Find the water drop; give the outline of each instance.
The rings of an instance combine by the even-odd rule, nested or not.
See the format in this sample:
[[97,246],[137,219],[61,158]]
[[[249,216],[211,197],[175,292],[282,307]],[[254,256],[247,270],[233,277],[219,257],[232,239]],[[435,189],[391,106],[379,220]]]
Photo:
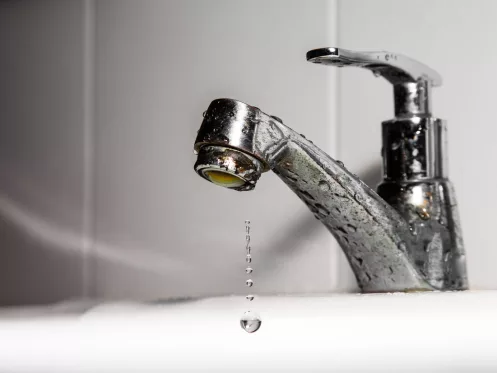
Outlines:
[[204,111],[202,115],[203,115],[204,119],[206,116],[207,111]]
[[248,233],[246,236],[246,241],[249,242],[250,242],[250,236]]
[[373,75],[376,77],[382,76],[380,75],[382,74],[378,71],[373,71]]
[[248,246],[247,245],[246,250],[247,255],[251,254],[251,248],[252,247]]
[[345,167],[343,162],[339,160],[336,160],[336,163],[340,165],[341,167]]
[[251,255],[247,255],[246,257],[246,261],[247,263],[251,263],[252,262],[252,258]]
[[222,134],[221,133],[218,137],[218,139],[224,142],[229,143],[229,138]]
[[235,115],[234,112],[229,112],[229,116],[232,117],[236,116]]
[[245,224],[250,224],[250,220],[245,220]]
[[256,313],[251,311],[246,311],[243,315],[240,320],[240,324],[243,329],[247,332],[249,333],[253,333],[257,331],[260,327],[262,322],[260,318]]
[[247,300],[252,301],[253,301],[254,297],[254,295],[247,295],[246,298]]
[[247,274],[251,274],[253,271],[254,270],[250,267],[247,267],[245,271],[246,271]]
[[350,224],[347,224],[346,227],[349,232],[353,233],[357,231],[357,228],[354,226]]
[[390,58],[390,57],[387,53],[387,55],[385,55],[385,59],[387,62]]
[[314,197],[308,192],[303,190],[299,190],[300,193],[302,197],[306,198],[310,200],[314,200]]
[[319,215],[323,217],[325,217],[329,215],[330,213],[324,206],[318,203],[316,205],[315,203],[315,208],[316,208]]
[[397,150],[401,145],[400,141],[396,141],[392,143],[391,146],[391,150]]
[[409,229],[412,235],[416,236],[417,234],[417,230],[416,226],[412,224],[413,225],[410,225]]
[[321,180],[322,181],[319,181],[318,185],[321,191],[326,192],[330,190],[330,188],[329,184],[325,181]]
[[194,149],[193,152],[196,156],[197,155],[200,153],[198,151]]
[[398,244],[398,248],[402,251],[406,251],[407,247],[406,243],[402,241]]
[[422,207],[418,207],[416,211],[418,215],[419,216],[424,220],[426,220],[430,218],[430,214],[426,208]]
[[349,178],[342,174],[341,174],[337,176],[337,181],[341,184],[343,185],[348,183],[349,179]]
[[306,138],[303,134],[300,134],[305,140]]
[[249,279],[246,281],[246,286],[251,287],[252,287],[254,283],[253,284],[253,280]]

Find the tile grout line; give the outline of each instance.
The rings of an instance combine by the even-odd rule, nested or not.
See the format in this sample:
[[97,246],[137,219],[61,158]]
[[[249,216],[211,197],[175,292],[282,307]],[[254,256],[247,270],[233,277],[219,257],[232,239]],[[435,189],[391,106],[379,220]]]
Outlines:
[[90,297],[94,296],[93,261],[92,249],[94,248],[94,183],[95,179],[94,174],[95,170],[94,145],[95,88],[95,0],[83,0],[83,56],[84,60],[83,67],[83,125],[84,131],[83,160],[84,164],[83,195],[82,228],[82,282],[81,295],[84,297]]
[[[342,133],[341,128],[342,124],[342,77],[339,69],[334,69],[333,78],[335,82],[332,92],[334,103],[334,113],[332,113],[331,117],[334,122],[334,159],[341,159],[342,155],[342,150],[341,141]],[[347,259],[341,254],[342,250],[335,238],[333,242],[334,243],[337,255],[335,256],[332,268],[335,275],[333,281],[337,291],[342,291],[349,288],[348,279],[345,275],[348,272],[343,270],[349,266]],[[340,28],[340,22],[341,0],[335,0],[331,16],[330,17],[333,26],[330,31],[335,35],[333,46],[339,48],[341,47]]]

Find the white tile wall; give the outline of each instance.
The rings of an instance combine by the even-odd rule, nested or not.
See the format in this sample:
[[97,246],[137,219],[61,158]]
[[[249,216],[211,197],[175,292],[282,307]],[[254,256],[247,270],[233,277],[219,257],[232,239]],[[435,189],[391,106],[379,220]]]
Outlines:
[[221,97],[235,98],[257,106],[284,119],[289,124],[332,152],[334,143],[333,85],[335,72],[319,69],[305,61],[305,52],[313,47],[333,44],[336,35],[328,20],[333,17],[334,1],[315,1],[312,7],[301,1],[206,1],[97,1],[96,16],[96,160],[95,219],[96,247],[95,287],[98,297],[151,297],[244,292],[244,219],[252,220],[255,291],[297,292],[328,291],[335,285],[337,273],[332,270],[337,253],[335,244],[325,229],[274,174],[264,175],[254,192],[240,193],[222,189],[205,182],[194,173],[192,146],[202,119],[202,113],[213,99]]
[[414,57],[438,70],[444,76],[444,86],[434,91],[434,112],[449,121],[450,171],[458,195],[473,288],[496,288],[497,276],[493,268],[492,232],[496,203],[489,198],[493,190],[492,161],[496,158],[493,143],[497,130],[491,123],[493,104],[491,88],[496,79],[497,48],[493,44],[497,3],[482,0],[470,6],[466,1],[323,0],[319,1],[210,1],[52,0],[43,2],[5,1],[0,3],[0,39],[2,83],[0,87],[0,277],[5,285],[0,288],[0,304],[44,302],[85,294],[111,298],[147,298],[244,292],[244,219],[252,219],[256,292],[317,292],[354,288],[354,280],[332,237],[273,173],[264,175],[253,193],[236,193],[210,185],[194,174],[192,146],[203,112],[214,97],[236,98],[283,118],[288,125],[306,135],[374,186],[380,179],[380,122],[393,116],[392,93],[387,83],[359,69],[336,70],[306,63],[305,52],[311,48],[336,45],[352,49],[387,49]]
[[0,251],[0,304],[48,302],[71,296],[82,296],[82,234],[84,185],[83,66],[83,3],[79,1],[50,0],[41,2],[0,1]]

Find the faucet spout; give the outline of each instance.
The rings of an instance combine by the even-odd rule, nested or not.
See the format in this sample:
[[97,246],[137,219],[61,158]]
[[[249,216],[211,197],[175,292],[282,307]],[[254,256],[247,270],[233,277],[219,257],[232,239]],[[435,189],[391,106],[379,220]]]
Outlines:
[[206,169],[240,179],[238,183],[231,182],[224,186],[241,191],[252,189],[261,173],[271,169],[299,197],[336,238],[347,257],[362,292],[412,291],[435,290],[415,264],[412,254],[416,244],[408,223],[397,211],[338,161],[334,160],[310,141],[283,124],[278,118],[265,114],[257,108],[232,99],[219,99],[212,102],[206,114],[195,144],[195,150],[199,156],[194,169],[203,177],[213,182],[206,174]]

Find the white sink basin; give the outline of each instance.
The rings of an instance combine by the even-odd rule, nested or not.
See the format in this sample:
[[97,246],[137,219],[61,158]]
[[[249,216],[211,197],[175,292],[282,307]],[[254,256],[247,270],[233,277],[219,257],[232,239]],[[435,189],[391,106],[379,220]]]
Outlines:
[[[497,292],[490,291],[473,292],[358,295],[291,296],[257,297],[251,304],[243,297],[226,297],[162,304],[115,303],[98,305],[79,315],[74,314],[74,308],[67,314],[49,312],[44,315],[39,313],[50,309],[24,310],[22,314],[12,311],[0,313],[0,372],[8,372],[178,372],[376,372],[464,372],[497,371]],[[259,331],[250,335],[240,327],[239,318],[249,308],[261,314],[262,325]]]

